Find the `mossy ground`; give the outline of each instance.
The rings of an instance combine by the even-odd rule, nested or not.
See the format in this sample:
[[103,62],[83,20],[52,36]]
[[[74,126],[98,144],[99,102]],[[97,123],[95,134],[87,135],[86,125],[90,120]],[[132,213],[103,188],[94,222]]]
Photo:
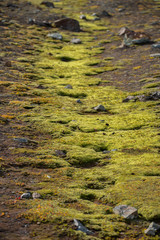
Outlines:
[[[121,103],[131,93],[115,88],[123,83],[126,84],[126,75],[122,81],[122,73],[129,71],[134,80],[138,78],[139,86],[144,85],[142,89],[132,94],[137,95],[159,89],[159,82],[158,61],[147,56],[149,46],[137,46],[132,49],[117,50],[117,44],[121,39],[112,33],[117,31],[125,22],[123,18],[119,21],[103,18],[99,21],[93,21],[93,17],[90,12],[95,10],[97,6],[92,5],[90,11],[86,11],[86,0],[78,1],[65,0],[62,2],[55,2],[56,8],[50,11],[57,14],[63,14],[79,20],[83,31],[75,33],[53,28],[49,29],[27,25],[23,27],[13,23],[4,30],[3,40],[11,38],[11,44],[25,50],[12,60],[12,66],[7,73],[2,69],[3,76],[0,87],[12,96],[5,110],[2,105],[3,114],[1,114],[0,123],[7,128],[8,120],[14,130],[7,133],[9,141],[20,136],[32,138],[28,145],[14,145],[11,141],[10,154],[14,159],[14,163],[9,174],[14,179],[13,171],[18,172],[14,167],[23,167],[15,181],[12,185],[16,187],[17,195],[27,190],[39,192],[43,199],[19,201],[15,202],[17,209],[21,209],[19,217],[28,219],[32,223],[30,229],[30,238],[35,239],[143,239],[158,239],[158,237],[149,238],[144,235],[144,230],[152,220],[159,222],[160,214],[159,202],[160,198],[160,174],[159,153],[160,149],[159,138],[159,101]],[[113,207],[118,204],[127,204],[137,208],[139,213],[139,220],[130,223],[113,213]],[[85,226],[94,231],[94,236],[87,236],[81,232],[73,229],[73,218],[81,220]],[[62,41],[50,39],[47,34],[51,32],[59,32],[64,36]],[[2,171],[6,172],[5,166],[9,166],[9,158],[5,157],[1,159]],[[82,39],[82,44],[74,45],[70,41],[73,37]],[[100,104],[106,108],[106,112],[98,112],[93,108]],[[9,57],[11,53],[3,48],[0,57]],[[86,12],[88,21],[78,19],[81,12]],[[57,156],[56,150],[65,151],[65,156]],[[38,5],[42,1],[34,0],[30,2]],[[135,58],[138,51],[142,54],[140,59]],[[143,70],[149,64],[150,72]],[[68,84],[72,85],[72,89],[65,88]],[[139,9],[139,14],[143,14],[143,9]],[[18,34],[18,38],[14,32],[15,27]],[[50,232],[44,231],[46,225]],[[10,209],[14,204],[8,203]],[[152,5],[157,9],[159,5]],[[149,28],[146,22],[145,29]],[[2,198],[6,199],[7,193]],[[145,52],[143,56],[141,48]],[[111,51],[107,55],[106,51]],[[139,61],[135,65],[135,60]],[[81,103],[76,102],[80,99]]]

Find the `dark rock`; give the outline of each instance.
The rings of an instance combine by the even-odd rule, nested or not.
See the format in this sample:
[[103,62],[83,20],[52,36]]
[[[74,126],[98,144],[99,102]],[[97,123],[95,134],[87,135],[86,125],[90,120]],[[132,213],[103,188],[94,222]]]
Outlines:
[[79,220],[75,219],[74,220],[74,224],[77,228],[77,230],[81,231],[87,234],[88,235],[93,235],[93,232],[86,228]]
[[66,151],[64,150],[55,150],[55,155],[59,157],[63,157],[61,158],[66,157]]
[[109,17],[109,18],[113,16],[110,14],[105,10],[103,10],[102,13],[99,14],[99,16],[104,17]]
[[46,36],[53,38],[53,39],[62,40],[63,38],[63,36],[59,33],[50,33]]
[[137,100],[142,101],[156,101],[160,99],[160,91],[155,91],[157,92],[150,93],[147,95],[142,94],[144,95],[130,96],[128,96],[125,100],[124,98],[123,102],[127,102],[132,100],[137,101]]
[[39,193],[35,192],[32,194],[32,198],[35,199],[40,199],[41,197],[41,195]]
[[146,235],[155,236],[158,230],[159,232],[160,229],[160,225],[153,222],[149,225],[149,226],[145,231],[145,233]]
[[8,67],[12,67],[12,65],[11,61],[7,61],[6,63],[5,61],[5,66]]
[[77,38],[73,38],[71,41],[71,43],[76,44],[81,44],[81,40]]
[[75,32],[79,32],[80,30],[80,26],[78,21],[74,19],[68,18],[62,18],[64,19],[57,20],[53,23],[55,23],[55,27],[60,28],[71,31]]
[[72,85],[68,84],[68,85],[64,87],[67,89],[73,89]]
[[23,193],[20,197],[20,199],[30,199],[32,196],[33,195],[29,192],[25,193]]
[[18,5],[12,3],[8,3],[7,6],[7,7],[12,8],[19,8]]
[[41,1],[41,5],[45,5],[47,7],[51,8],[55,8],[54,4],[51,2],[47,1],[43,1],[42,3]]
[[103,105],[99,105],[93,108],[97,111],[106,111],[105,107]]
[[132,219],[130,220],[137,218],[138,216],[138,212],[136,208],[126,205],[118,205],[120,206],[116,206],[113,210],[114,213],[117,214],[118,214],[123,217],[127,219]]

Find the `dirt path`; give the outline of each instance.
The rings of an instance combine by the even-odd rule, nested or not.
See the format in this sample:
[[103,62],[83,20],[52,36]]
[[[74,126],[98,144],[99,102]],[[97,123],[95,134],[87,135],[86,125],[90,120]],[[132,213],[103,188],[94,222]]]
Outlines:
[[[86,239],[85,236],[80,236],[65,229],[61,230],[60,223],[50,222],[42,224],[38,220],[34,221],[25,219],[23,215],[31,207],[27,205],[25,201],[16,199],[25,191],[36,192],[39,188],[37,184],[43,180],[47,176],[53,175],[54,179],[62,177],[56,168],[54,169],[44,165],[39,165],[34,162],[29,163],[26,158],[31,159],[37,156],[37,149],[41,151],[46,143],[52,140],[53,135],[45,131],[38,129],[29,121],[24,121],[18,116],[27,114],[32,107],[28,102],[32,99],[33,106],[37,102],[42,100],[39,96],[32,93],[42,89],[43,92],[43,86],[39,85],[34,78],[35,71],[31,73],[31,69],[27,65],[27,60],[25,66],[17,65],[17,58],[25,58],[32,57],[31,52],[35,50],[38,57],[38,52],[43,44],[36,40],[47,33],[48,29],[38,25],[39,30],[35,29],[38,33],[36,37],[29,30],[27,21],[36,14],[38,20],[42,20],[53,21],[61,16],[61,12],[51,13],[48,9],[35,6],[27,2],[15,1],[0,1],[0,18],[1,40],[0,73],[1,77],[0,84],[0,175],[1,182],[0,187],[0,239],[4,240],[13,239],[21,239],[25,240],[34,239]],[[100,45],[104,49],[103,53],[97,55],[101,62],[94,68],[104,67],[106,63],[100,60],[107,59],[109,65],[117,67],[115,71],[104,72],[94,77],[101,79],[97,87],[113,86],[126,92],[135,92],[140,90],[146,83],[150,84],[148,88],[155,86],[158,87],[160,78],[159,63],[159,58],[153,58],[149,55],[160,51],[155,49],[149,44],[120,49],[119,47],[121,40],[117,35],[118,29],[122,26],[127,26],[134,30],[144,30],[151,34],[153,41],[159,40],[159,23],[158,8],[154,1],[108,1],[105,5],[103,1],[90,1],[89,7],[86,11],[89,15],[91,11],[100,12],[105,8],[113,15],[108,26],[108,30],[95,36]],[[142,239],[143,236],[142,231],[147,224],[145,219],[138,226],[134,223],[133,231],[131,222],[130,230],[126,230],[128,235],[122,229],[122,235],[117,236],[99,236],[98,226],[95,236],[87,239]],[[69,224],[70,229],[74,228],[72,222],[68,220],[62,224]],[[80,204],[75,207],[80,211],[83,207]],[[31,78],[36,83],[31,85]],[[105,42],[106,38],[111,40],[107,43]],[[35,63],[32,63],[32,71],[33,69]],[[63,180],[67,182],[71,180]],[[152,239],[145,237],[144,239]]]

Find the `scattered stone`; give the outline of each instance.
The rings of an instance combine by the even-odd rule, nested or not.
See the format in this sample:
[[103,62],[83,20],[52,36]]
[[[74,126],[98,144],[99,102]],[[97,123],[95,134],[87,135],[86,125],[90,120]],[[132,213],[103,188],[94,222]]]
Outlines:
[[96,17],[92,20],[97,21],[101,20],[100,19],[100,17]]
[[93,235],[93,232],[86,228],[79,220],[75,219],[74,220],[74,224],[77,228],[78,231],[81,231],[87,234],[88,235]]
[[53,23],[55,23],[55,27],[60,28],[71,31],[75,32],[79,32],[80,30],[80,26],[78,21],[74,19],[68,18],[62,18],[64,19],[57,20]]
[[46,36],[53,38],[53,39],[62,40],[63,38],[63,36],[59,33],[50,33]]
[[110,153],[110,151],[105,150],[101,153],[105,154]]
[[47,1],[43,1],[42,3],[41,1],[41,5],[45,5],[47,7],[51,8],[55,8],[54,4],[51,2]]
[[7,61],[6,63],[5,61],[5,66],[8,67],[12,67],[11,61]]
[[145,230],[145,234],[148,235],[155,236],[157,231],[159,231],[160,229],[160,225],[153,222],[149,225],[149,227]]
[[26,138],[14,138],[13,140],[20,143],[28,143],[30,141]]
[[123,41],[120,47],[128,46],[126,47],[128,47],[132,45],[133,44],[144,44],[153,42],[151,40],[151,39],[150,35],[146,33],[142,32],[136,32],[127,28],[128,27],[122,27],[119,32],[118,35],[120,36],[124,36]]
[[63,157],[61,158],[66,157],[66,151],[64,150],[55,150],[55,155],[59,157]]
[[40,225],[41,223],[42,222],[37,222],[37,225]]
[[126,219],[132,219],[130,220],[137,218],[138,216],[138,212],[136,208],[126,205],[118,205],[120,206],[116,206],[113,210],[114,213],[117,214],[118,214]]
[[97,13],[93,13],[92,16],[98,17]]
[[77,38],[73,38],[71,41],[71,43],[76,44],[81,44],[81,40]]
[[160,42],[158,42],[154,44],[151,46],[154,48],[160,48]]
[[33,195],[29,192],[25,193],[23,193],[20,197],[20,199],[30,199],[32,196]]
[[93,108],[97,111],[106,111],[105,107],[103,105],[99,105]]
[[85,15],[80,15],[80,19],[87,20],[87,19]]
[[103,10],[100,14],[99,16],[104,17],[109,17],[109,18],[113,16],[110,14],[105,10]]
[[121,102],[128,102],[132,100],[135,100],[135,96],[127,96],[127,98],[126,98]]
[[150,54],[150,57],[160,57],[160,53],[156,53],[154,54]]
[[73,89],[72,85],[68,84],[68,85],[64,87],[67,89]]
[[118,11],[121,12],[125,11],[125,8],[119,8]]
[[39,193],[35,192],[32,194],[32,198],[34,199],[38,199],[42,197],[41,196]]
[[28,20],[28,24],[34,25],[33,24],[38,26],[51,27],[52,27],[52,23],[51,22],[43,21],[38,21],[34,19],[30,18]]
[[76,102],[81,104],[82,103],[80,99],[79,98]]

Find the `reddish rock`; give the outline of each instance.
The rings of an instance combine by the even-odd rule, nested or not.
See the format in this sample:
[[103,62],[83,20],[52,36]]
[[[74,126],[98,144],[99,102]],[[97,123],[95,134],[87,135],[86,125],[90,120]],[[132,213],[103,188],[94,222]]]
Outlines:
[[75,32],[79,32],[80,30],[80,26],[78,21],[74,19],[68,18],[62,18],[64,19],[57,20],[53,23],[55,23],[55,27],[60,28],[71,31]]

